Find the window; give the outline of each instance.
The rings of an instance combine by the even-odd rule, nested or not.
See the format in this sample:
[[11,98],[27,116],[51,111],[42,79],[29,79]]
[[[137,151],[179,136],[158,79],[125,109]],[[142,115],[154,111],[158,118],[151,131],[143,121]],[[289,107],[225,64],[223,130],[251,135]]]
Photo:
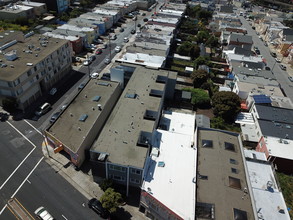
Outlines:
[[34,67],[34,71],[36,72],[37,71],[37,67],[35,65]]
[[125,177],[117,175],[114,175],[110,174],[109,177],[111,179],[113,179],[117,181],[125,181]]
[[131,173],[134,174],[141,175],[141,170],[135,169],[131,169]]
[[235,153],[235,148],[234,144],[227,142],[225,142],[225,149],[230,151],[234,151]]
[[234,208],[233,210],[234,214],[234,220],[245,220],[249,219],[247,217],[247,212],[245,211]]
[[140,180],[136,179],[130,178],[130,181],[131,183],[140,184]]
[[229,176],[229,186],[236,189],[241,189],[241,186],[240,179]]
[[202,147],[207,148],[213,148],[213,141],[211,140],[202,140]]
[[27,74],[28,78],[32,73],[30,69],[28,72],[27,70]]
[[214,219],[215,214],[214,212],[215,208],[214,204],[204,203],[200,203],[199,201],[196,205],[196,217],[201,218],[210,219]]
[[235,168],[231,168],[231,172],[237,174],[238,172],[239,171]]
[[20,83],[20,80],[18,79],[13,82],[15,87],[16,86]]
[[112,165],[109,165],[109,169],[112,170],[114,170],[122,172],[126,172],[126,168],[124,167]]
[[230,162],[231,164],[235,164],[236,166],[237,162],[235,159],[231,159],[230,157]]

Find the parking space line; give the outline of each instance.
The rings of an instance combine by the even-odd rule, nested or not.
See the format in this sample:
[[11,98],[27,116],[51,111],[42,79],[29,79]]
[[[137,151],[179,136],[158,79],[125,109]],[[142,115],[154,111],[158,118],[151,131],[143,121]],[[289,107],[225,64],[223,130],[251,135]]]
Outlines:
[[7,206],[7,204],[5,204],[5,205],[0,212],[0,215],[3,213]]
[[10,179],[19,168],[32,153],[36,148],[36,145],[34,144],[25,136],[16,128],[10,123],[11,122],[5,121],[13,128],[23,137],[31,144],[32,144],[33,148],[28,154],[21,162],[14,170],[10,175],[0,187],[0,191],[4,186]]
[[44,136],[41,131],[40,131],[36,128],[30,123],[26,120],[24,119],[25,122],[29,125],[36,131],[43,136]]
[[8,206],[7,207],[11,213],[15,216],[17,220],[21,220],[12,209]]
[[23,181],[21,184],[14,193],[11,197],[11,198],[15,197],[15,196],[20,189],[30,176],[37,167],[41,162],[44,158],[44,155],[38,162],[27,176]]

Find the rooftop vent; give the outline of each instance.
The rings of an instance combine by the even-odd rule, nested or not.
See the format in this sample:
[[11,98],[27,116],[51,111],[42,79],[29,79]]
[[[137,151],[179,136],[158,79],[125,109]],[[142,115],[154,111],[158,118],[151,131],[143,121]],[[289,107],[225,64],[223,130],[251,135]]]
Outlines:
[[126,93],[125,98],[129,98],[134,99],[137,97],[137,94],[133,93],[132,94],[128,93]]
[[167,77],[165,76],[158,75],[156,81],[158,83],[164,83],[164,85],[167,81]]
[[158,112],[150,110],[146,110],[144,115],[144,119],[149,120],[153,120],[154,122],[157,118],[158,114]]
[[91,100],[98,102],[101,98],[101,96],[96,96]]
[[150,145],[152,136],[152,133],[144,131],[141,131],[139,136],[138,138],[137,145],[139,146],[148,147]]
[[163,95],[163,91],[152,89],[151,90],[149,94],[150,96],[157,97],[162,97]]
[[85,122],[88,117],[88,115],[86,114],[84,114],[80,116],[79,121]]

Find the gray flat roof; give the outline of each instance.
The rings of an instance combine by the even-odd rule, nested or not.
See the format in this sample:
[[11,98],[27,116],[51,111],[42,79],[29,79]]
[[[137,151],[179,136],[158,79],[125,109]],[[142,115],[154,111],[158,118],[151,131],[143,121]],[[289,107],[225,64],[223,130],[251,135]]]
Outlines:
[[131,45],[127,47],[127,52],[130,53],[143,53],[151,55],[160,56],[164,56],[165,58],[166,54],[166,50],[162,50],[158,49],[148,48],[137,46],[135,47]]
[[269,79],[259,76],[253,76],[242,74],[238,73],[240,74],[237,74],[237,77],[240,82],[250,83],[263,85],[278,86],[279,86],[278,80],[277,82],[275,79]]
[[13,40],[14,40],[17,35],[22,35],[24,34],[20,31],[8,30],[4,31],[1,31],[0,34],[0,46],[1,46]]
[[[147,155],[148,149],[147,147],[137,146],[137,142],[141,131],[152,133],[155,125],[155,121],[144,119],[145,110],[159,111],[162,100],[162,98],[150,96],[149,94],[152,89],[157,90],[164,91],[166,84],[158,83],[156,81],[158,75],[167,76],[169,71],[148,69],[144,67],[125,64],[117,66],[122,66],[135,69],[127,85],[119,99],[108,120],[94,145],[91,150],[96,152],[107,153],[109,154],[108,160],[113,163],[132,166],[140,168],[143,168]],[[130,98],[124,97],[128,94],[136,94],[136,98]]]
[[232,61],[233,73],[237,74],[241,74],[245,75],[254,76],[262,77],[268,79],[275,79],[275,77],[271,70],[254,69],[241,66],[240,66],[238,62],[234,62]]
[[293,124],[293,111],[292,109],[288,109],[275,107],[260,105],[255,105],[256,111],[257,109],[258,118],[260,119],[278,122],[285,123]]
[[292,123],[290,124],[282,122],[276,122],[264,120],[258,120],[259,125],[263,136],[268,136],[275,137],[283,139],[288,139],[293,140],[293,127]]
[[[112,82],[100,80],[90,80],[86,85],[82,91],[74,98],[68,107],[64,110],[60,116],[52,126],[47,129],[47,131],[64,144],[68,148],[75,152],[76,152],[81,145],[84,139],[92,128],[93,124],[97,121],[102,111],[99,111],[97,106],[99,103],[103,107],[108,101],[119,84],[116,82]],[[84,122],[79,120],[81,116],[86,114],[88,117]],[[96,96],[100,96],[100,99],[97,101],[92,101]],[[106,83],[105,85],[100,85],[100,83]],[[107,82],[110,84],[106,87]],[[95,110],[92,110],[94,106]]]
[[[252,199],[248,188],[246,172],[243,159],[242,150],[240,145],[241,141],[239,134],[218,130],[200,128],[198,132],[198,165],[197,188],[197,207],[201,207],[202,203],[211,205],[209,211],[214,212],[214,219],[237,219],[234,214],[234,209],[245,211],[248,219],[254,219],[254,214],[252,206]],[[225,149],[225,143],[234,144],[229,146],[234,146],[235,151]],[[204,212],[208,212],[205,208],[210,206],[203,207]],[[211,146],[208,141],[212,141],[212,148]],[[232,168],[235,168],[235,173],[233,173]],[[235,163],[236,164],[231,163],[231,158]],[[244,191],[248,191],[248,193],[244,193]],[[211,206],[215,206],[212,210]],[[198,213],[196,217],[200,217]]]
[[[8,64],[6,68],[1,68],[0,76],[0,80],[9,81],[14,81],[24,73],[33,68],[34,68],[35,64],[39,63],[62,46],[68,42],[67,40],[53,38],[49,38],[42,35],[32,35],[31,37],[25,38],[24,42],[18,42],[4,50],[7,53],[12,51],[16,51],[17,59],[13,61],[7,61],[4,55],[0,53],[0,59],[2,59],[2,63]],[[40,43],[41,42],[40,38],[45,39],[47,42],[46,47],[41,46]],[[32,53],[28,53],[29,49],[28,50],[28,45],[32,45],[35,47],[31,49]],[[33,65],[28,67],[27,63],[31,63]],[[13,68],[9,67],[13,64]],[[35,49],[39,48],[39,50]]]

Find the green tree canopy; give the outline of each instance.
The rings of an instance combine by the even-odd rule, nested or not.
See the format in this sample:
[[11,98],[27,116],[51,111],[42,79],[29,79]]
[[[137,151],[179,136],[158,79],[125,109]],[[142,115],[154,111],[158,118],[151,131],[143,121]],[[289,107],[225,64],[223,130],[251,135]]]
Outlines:
[[104,208],[106,209],[111,213],[115,212],[119,206],[122,202],[123,201],[122,196],[119,192],[115,192],[113,188],[108,188],[101,197],[100,200],[101,203],[103,207]]
[[212,98],[213,113],[214,111],[215,116],[223,118],[226,122],[230,122],[228,123],[234,122],[235,118],[240,111],[240,99],[236,93],[225,91],[221,91],[223,92],[216,92]]
[[210,35],[208,31],[204,30],[206,31],[199,31],[196,36],[197,40],[197,43],[205,43],[209,37],[209,35]]
[[209,73],[207,71],[200,69],[193,71],[192,75],[191,73],[191,78],[193,81],[194,87],[197,88],[201,87],[202,84],[206,83],[209,78]]
[[190,91],[192,96],[191,103],[197,108],[206,108],[210,107],[210,99],[209,95],[205,90],[196,88],[185,88],[182,90],[186,91]]
[[206,44],[207,46],[214,47],[218,47],[219,46],[219,42],[218,38],[213,35],[212,35],[207,39]]

